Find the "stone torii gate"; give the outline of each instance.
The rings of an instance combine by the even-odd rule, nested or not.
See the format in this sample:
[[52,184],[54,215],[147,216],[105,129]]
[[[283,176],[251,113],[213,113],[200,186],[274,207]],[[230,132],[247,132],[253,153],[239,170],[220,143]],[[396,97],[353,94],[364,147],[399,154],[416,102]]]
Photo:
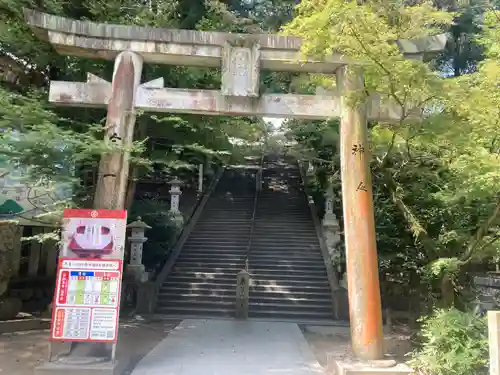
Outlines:
[[[399,110],[374,98],[353,108],[345,99],[346,92],[362,88],[362,78],[352,74],[351,66],[356,63],[343,56],[333,55],[323,60],[304,60],[300,54],[301,40],[295,37],[263,34],[249,35],[104,24],[73,20],[25,9],[26,21],[38,37],[49,42],[60,54],[111,60],[115,61],[112,83],[90,74],[86,82],[53,81],[50,85],[49,100],[57,105],[107,107],[106,136],[108,140],[127,145],[132,142],[136,109],[154,112],[185,113],[212,115],[259,116],[308,119],[325,119],[335,117],[341,119],[340,138],[342,189],[352,344],[355,355],[362,360],[377,360],[383,357],[382,319],[372,195],[371,176],[368,157],[364,151],[367,146],[367,120],[391,122],[400,120]],[[221,90],[199,90],[164,88],[162,77],[140,85],[143,62],[149,63],[222,68]],[[337,92],[321,95],[259,94],[259,75],[261,70],[335,74],[337,78]],[[99,177],[95,201],[95,208],[123,209],[129,166],[127,152],[115,152],[103,156],[99,168]],[[421,40],[396,42],[407,58],[421,58],[426,53],[438,52],[444,48],[445,37],[442,35]]]

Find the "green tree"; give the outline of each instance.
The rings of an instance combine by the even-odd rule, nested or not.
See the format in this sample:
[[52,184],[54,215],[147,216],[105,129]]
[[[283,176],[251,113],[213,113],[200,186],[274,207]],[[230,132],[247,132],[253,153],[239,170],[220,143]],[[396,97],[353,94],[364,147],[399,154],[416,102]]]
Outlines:
[[[498,170],[495,166],[496,154],[492,152],[496,141],[498,110],[494,85],[498,82],[496,63],[489,58],[479,65],[478,73],[452,80],[444,80],[439,73],[430,68],[436,65],[404,58],[394,40],[423,37],[448,28],[455,15],[435,8],[425,3],[410,6],[386,1],[363,3],[326,0],[321,2],[303,1],[297,8],[297,16],[286,28],[285,32],[302,36],[306,42],[302,51],[306,56],[321,57],[334,53],[351,57],[363,63],[359,68],[364,75],[366,91],[355,93],[355,99],[368,95],[378,95],[400,108],[400,121],[392,125],[371,123],[372,162],[379,248],[381,252],[383,278],[397,294],[404,294],[403,290],[419,297],[426,290],[425,296],[438,296],[447,304],[454,303],[455,292],[460,291],[459,277],[470,264],[492,256],[497,250],[498,190]],[[498,34],[490,22],[482,42],[488,50],[487,56],[494,54]],[[323,139],[324,135],[313,132],[308,138],[309,149],[315,149],[317,158],[326,149],[310,138]],[[422,108],[426,119],[418,122],[412,119]],[[339,168],[333,151],[329,161],[332,169]],[[491,101],[481,99],[487,93]],[[295,134],[300,136],[300,130],[295,128]]]

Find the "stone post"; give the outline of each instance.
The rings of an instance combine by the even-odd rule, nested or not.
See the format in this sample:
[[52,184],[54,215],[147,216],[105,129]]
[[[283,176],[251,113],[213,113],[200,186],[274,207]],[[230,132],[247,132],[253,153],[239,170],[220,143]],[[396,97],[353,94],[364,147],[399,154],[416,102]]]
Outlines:
[[198,194],[201,195],[203,191],[203,175],[204,177],[203,168],[203,164],[200,163],[198,167]]
[[[116,145],[128,146],[132,144],[135,124],[135,95],[141,79],[143,61],[141,56],[131,51],[123,51],[116,57],[113,74],[111,96],[109,100],[105,131],[105,140]],[[101,156],[99,167],[97,186],[94,201],[94,209],[124,209],[127,188],[129,169],[129,153],[118,150]],[[96,97],[102,94],[95,92]]]
[[489,355],[490,375],[500,375],[500,311],[488,311],[487,315],[488,321],[488,333],[489,351]]
[[250,277],[249,273],[245,270],[241,270],[237,275],[236,300],[236,304],[235,308],[236,310],[235,314],[237,319],[248,319],[249,297],[249,291]]
[[381,300],[376,243],[371,174],[369,166],[366,107],[366,102],[353,99],[352,93],[358,93],[363,90],[363,79],[356,67],[345,66],[337,69],[337,85],[341,95],[340,157],[342,184],[342,194],[346,255],[352,348],[356,357],[361,360],[379,360],[383,358],[383,338]]
[[143,244],[147,241],[147,237],[144,236],[145,230],[152,228],[141,220],[141,217],[138,217],[136,221],[134,221],[127,225],[127,229],[131,229],[131,234],[128,238],[131,245],[131,249],[129,265],[127,267],[127,272],[133,275],[135,280],[139,282],[143,282],[147,281],[148,276],[145,271],[145,268],[142,262]]
[[175,214],[179,214],[180,212],[179,206],[180,204],[180,195],[182,194],[181,189],[182,182],[176,178],[175,178],[169,183],[171,184],[171,188],[169,192],[171,196],[170,205],[170,213]]
[[260,166],[256,173],[256,191],[260,192],[262,190],[263,180],[263,175],[262,177],[263,172],[261,167]]

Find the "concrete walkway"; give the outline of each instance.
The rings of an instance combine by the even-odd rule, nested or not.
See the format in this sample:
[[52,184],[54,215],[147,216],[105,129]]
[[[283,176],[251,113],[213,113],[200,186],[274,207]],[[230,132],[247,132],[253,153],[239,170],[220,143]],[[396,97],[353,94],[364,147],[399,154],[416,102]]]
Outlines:
[[132,375],[325,375],[324,371],[316,359],[298,326],[292,323],[194,319],[185,320],[162,341],[145,357],[137,365]]

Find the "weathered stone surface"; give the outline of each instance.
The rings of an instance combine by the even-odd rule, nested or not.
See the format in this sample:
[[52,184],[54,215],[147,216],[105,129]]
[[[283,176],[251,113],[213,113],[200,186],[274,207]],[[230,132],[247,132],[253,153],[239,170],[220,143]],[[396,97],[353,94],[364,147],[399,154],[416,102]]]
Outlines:
[[368,361],[364,362],[344,361],[337,361],[328,364],[328,368],[334,370],[336,375],[378,375],[376,374],[385,375],[401,375],[414,374],[414,370],[404,364],[398,364],[393,361],[386,361],[382,360],[380,361]]
[[474,283],[477,290],[477,298],[481,312],[485,313],[490,310],[500,310],[500,274],[496,273],[492,273],[474,277]]
[[[106,24],[102,24],[85,21],[78,21],[25,9],[25,19],[37,36],[52,43],[59,53],[94,58],[114,59],[121,51],[131,50],[142,55],[146,62],[167,64],[217,67],[221,67],[222,47],[227,41],[237,45],[242,40],[260,45],[262,50],[261,55],[261,68],[278,71],[293,71],[334,73],[338,66],[354,62],[340,55],[333,55],[322,61],[305,60],[299,52],[303,41],[298,37],[266,34],[254,34],[248,35],[217,32],[208,32]],[[398,45],[402,51],[412,56],[442,50],[446,41],[446,36],[438,36],[415,41],[399,41]]]
[[260,75],[260,46],[256,44],[250,47],[240,46],[234,46],[227,43],[223,48],[221,87],[221,94],[225,96],[259,97]]
[[20,258],[21,245],[22,227],[17,225],[15,222],[9,222],[0,222],[0,297],[6,292],[9,280],[18,271]]
[[49,329],[51,321],[49,317],[49,319],[20,319],[5,321],[0,321],[0,334],[11,333],[25,331],[42,330]]
[[2,300],[0,300],[0,320],[7,320],[14,319],[20,311],[22,306],[22,302],[19,298],[9,297],[11,298],[6,298]]
[[34,374],[37,375],[59,375],[57,374],[65,375],[69,374],[74,375],[115,375],[115,370],[117,366],[116,360],[114,363],[110,362],[103,363],[99,363],[94,365],[68,364],[63,364],[50,362],[46,362],[39,366],[35,368]]
[[[280,118],[315,119],[335,118],[340,116],[340,96],[278,94],[265,94],[258,98],[240,97],[225,97],[221,92],[213,90],[198,90],[165,88],[161,89],[140,86],[137,90],[135,101],[135,108],[153,112],[186,113],[214,115],[257,116],[268,116]],[[86,83],[59,81],[52,81],[50,85],[49,100],[59,105],[90,107],[103,107],[108,104],[111,93],[111,87],[106,83]],[[374,103],[368,110],[368,118],[382,122],[392,122],[401,118],[397,107],[383,104],[379,107],[379,100],[374,98]]]
[[19,298],[23,301],[26,301],[30,299],[34,296],[34,289],[32,288],[26,288],[19,290],[18,294]]
[[[132,51],[123,51],[118,56],[115,61],[109,99],[105,130],[105,141],[117,145],[123,145],[127,147],[132,144],[136,117],[134,102],[136,91],[140,83],[143,62],[142,57]],[[125,150],[115,150],[108,153],[103,154],[99,163],[97,185],[94,197],[94,207],[104,209],[124,209],[129,171],[129,152]]]

